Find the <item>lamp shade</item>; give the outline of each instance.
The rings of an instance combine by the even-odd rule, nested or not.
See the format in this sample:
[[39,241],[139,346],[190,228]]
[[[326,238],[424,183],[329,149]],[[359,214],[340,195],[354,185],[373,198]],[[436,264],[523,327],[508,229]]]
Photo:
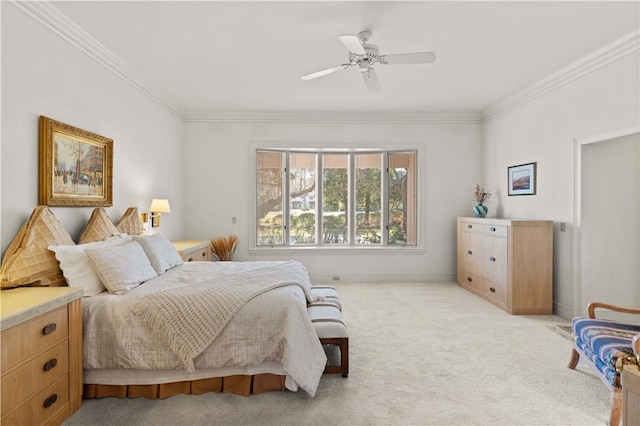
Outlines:
[[169,203],[167,199],[153,199],[151,204],[149,208],[149,211],[153,213],[169,213],[171,212]]

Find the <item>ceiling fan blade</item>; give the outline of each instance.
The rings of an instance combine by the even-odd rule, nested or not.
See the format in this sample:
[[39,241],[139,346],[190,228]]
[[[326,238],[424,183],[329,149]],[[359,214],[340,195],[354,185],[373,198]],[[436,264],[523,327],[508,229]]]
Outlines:
[[361,43],[359,38],[357,36],[349,35],[343,35],[338,37],[348,50],[353,53],[359,55],[364,55],[367,53]]
[[435,62],[436,56],[434,52],[420,52],[416,53],[395,54],[385,55],[381,55],[379,58],[379,62],[383,64],[410,64],[431,63]]
[[349,68],[353,65],[351,64],[344,64],[337,66],[319,71],[304,75],[300,78],[303,80],[309,80],[326,75],[345,69]]
[[363,78],[368,91],[371,93],[376,92],[382,90],[378,79],[374,69],[371,67],[366,71],[362,73]]

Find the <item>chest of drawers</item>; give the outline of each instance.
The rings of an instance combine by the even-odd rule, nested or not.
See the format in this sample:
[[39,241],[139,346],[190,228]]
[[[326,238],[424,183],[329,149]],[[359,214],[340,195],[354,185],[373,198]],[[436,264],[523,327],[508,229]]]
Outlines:
[[59,424],[80,408],[82,392],[82,315],[81,304],[82,290],[68,287],[49,288],[22,288],[2,291],[0,295],[2,311],[1,351],[2,355],[1,380],[1,421],[3,425]]
[[507,219],[485,219],[460,217],[457,222],[457,281],[459,285],[512,314],[552,314],[553,222]]

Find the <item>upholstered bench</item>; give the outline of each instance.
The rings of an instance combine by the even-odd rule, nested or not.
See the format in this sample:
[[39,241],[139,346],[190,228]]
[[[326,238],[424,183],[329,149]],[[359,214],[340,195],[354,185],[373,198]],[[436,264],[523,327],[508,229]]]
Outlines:
[[342,310],[342,304],[336,289],[334,287],[322,285],[311,286],[311,294],[314,296],[320,296],[324,299],[323,301],[328,303],[332,303],[336,305],[341,312]]
[[344,321],[341,309],[342,305],[335,289],[327,286],[313,286],[311,294],[323,296],[325,300],[309,304],[307,308],[309,316],[314,326],[322,345],[327,345],[338,346],[340,351],[340,366],[328,365],[325,368],[324,373],[329,374],[340,374],[344,377],[348,377],[349,367],[349,345],[348,331]]

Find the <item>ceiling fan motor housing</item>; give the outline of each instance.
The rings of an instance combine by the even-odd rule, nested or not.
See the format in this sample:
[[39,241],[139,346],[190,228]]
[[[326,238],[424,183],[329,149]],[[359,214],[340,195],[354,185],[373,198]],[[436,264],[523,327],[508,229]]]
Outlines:
[[350,62],[358,65],[363,73],[368,70],[374,63],[379,62],[379,50],[378,46],[373,44],[363,43],[362,45],[366,53],[365,55],[360,55],[353,53],[350,54]]

